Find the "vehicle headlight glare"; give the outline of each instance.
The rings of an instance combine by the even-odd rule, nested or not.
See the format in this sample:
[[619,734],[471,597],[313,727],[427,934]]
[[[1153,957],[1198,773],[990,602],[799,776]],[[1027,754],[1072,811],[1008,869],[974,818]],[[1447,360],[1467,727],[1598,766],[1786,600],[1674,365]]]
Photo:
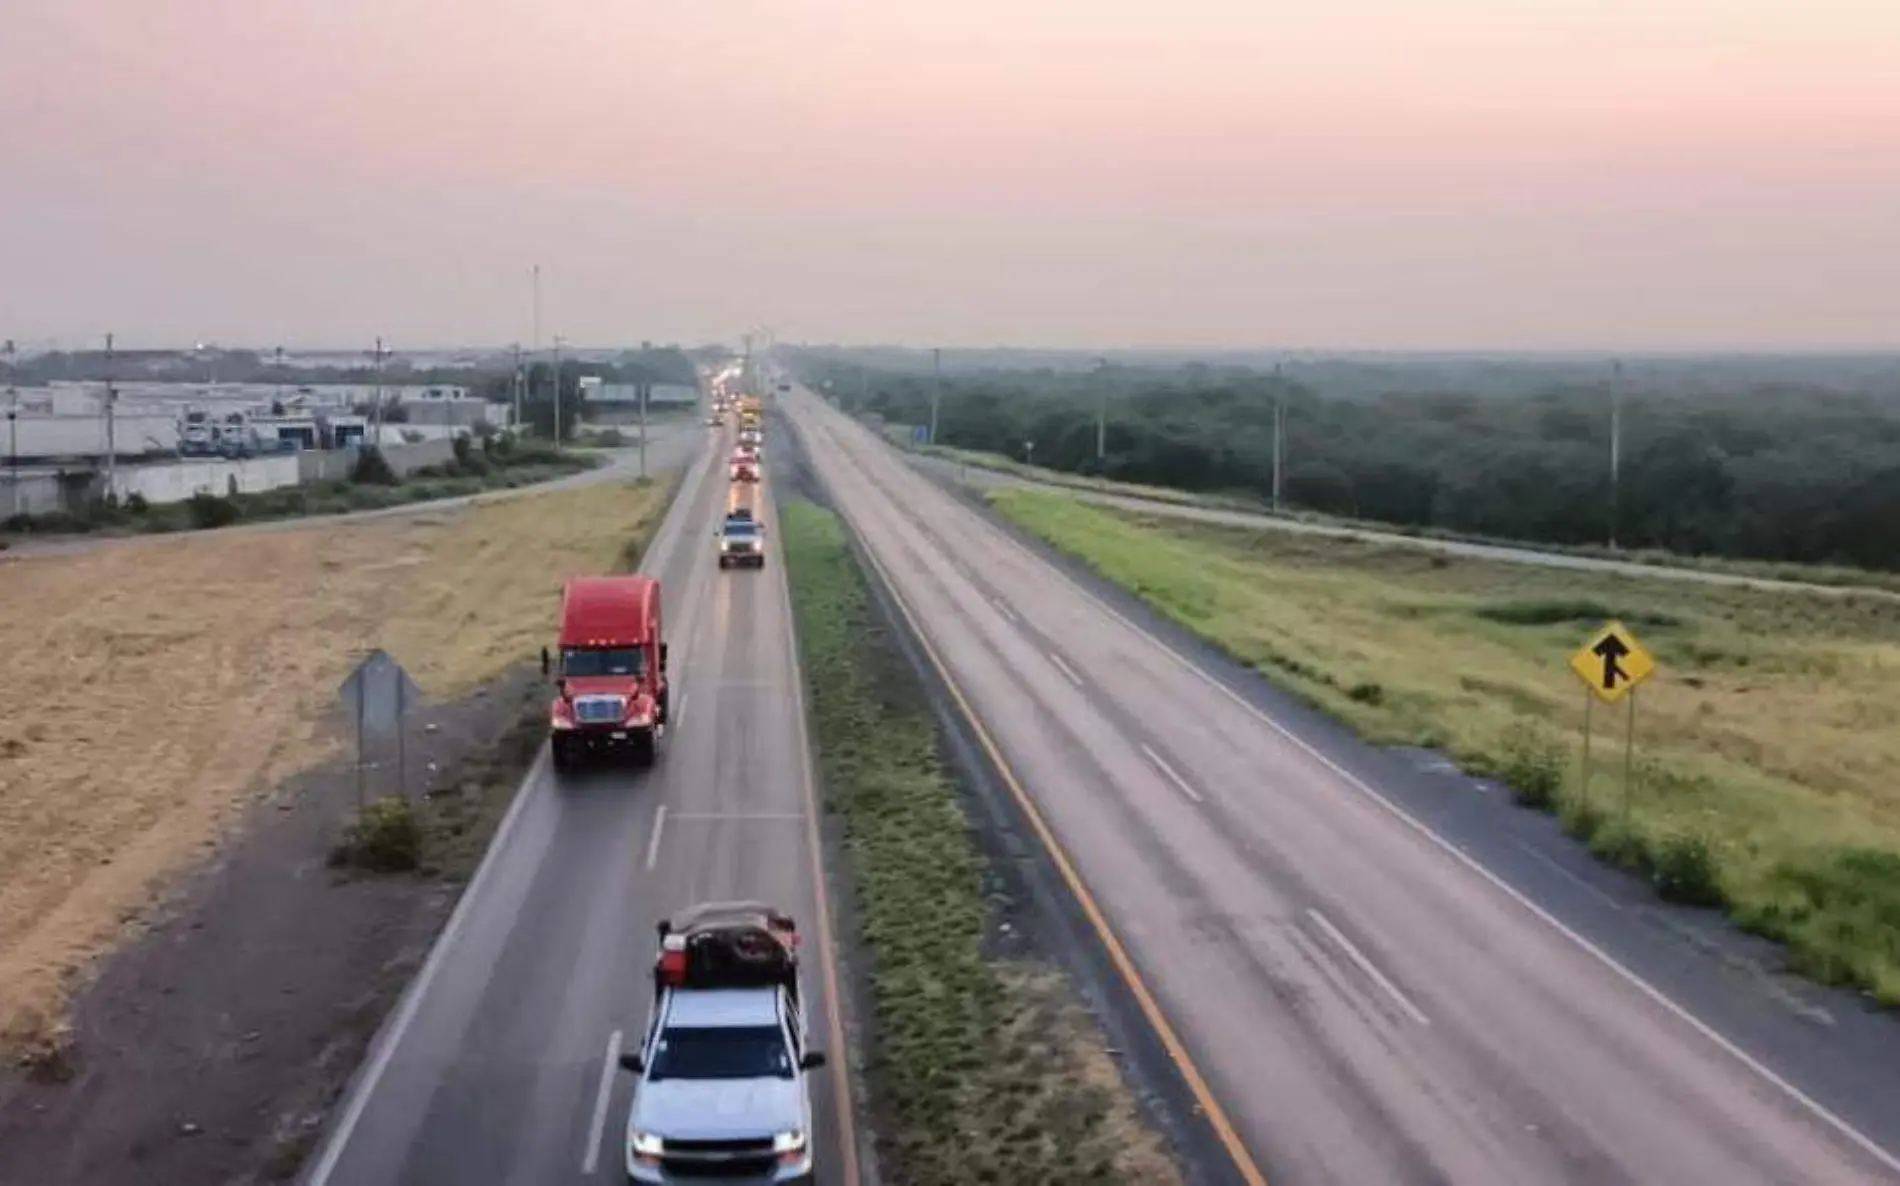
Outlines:
[[774,1152],[782,1154],[796,1152],[803,1149],[807,1141],[806,1133],[801,1130],[789,1130],[777,1133],[774,1138]]

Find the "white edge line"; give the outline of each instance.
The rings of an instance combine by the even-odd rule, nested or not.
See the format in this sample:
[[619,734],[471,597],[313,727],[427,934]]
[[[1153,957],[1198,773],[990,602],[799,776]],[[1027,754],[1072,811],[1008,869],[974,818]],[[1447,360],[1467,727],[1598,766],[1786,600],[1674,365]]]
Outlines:
[[[322,1156],[305,1186],[326,1186],[354,1131],[441,964],[464,923],[499,854],[507,848],[507,840],[536,788],[544,785],[551,752],[544,741],[474,874],[461,894],[447,924],[432,947],[419,974],[410,982],[395,1012],[373,1040],[374,1051],[366,1068],[352,1085],[342,1119],[329,1133]],[[673,518],[673,509],[681,504],[677,497],[655,538],[655,543],[672,528],[672,536],[678,537],[677,523],[685,517]],[[658,554],[659,549],[649,546],[649,554]],[[702,464],[710,462],[710,450]]]
[[688,701],[689,693],[683,691],[677,705],[673,706],[669,714],[669,722],[673,727],[678,728],[684,715],[685,709]]
[[1004,602],[1000,598],[990,597],[991,603],[1000,615],[1010,622],[1018,622],[1018,615]]
[[1051,651],[1047,654],[1051,661],[1077,689],[1084,687],[1084,680],[1058,653]]
[[1092,605],[1148,642],[1192,675],[1216,689],[1334,775],[1557,932],[1669,1014],[1685,1024],[1889,1170],[1900,1174],[1900,1160],[1858,1129],[1747,1052],[1593,942],[1584,937],[1410,813],[1364,782],[1202,667],[1086,589],[1070,575],[991,523],[990,527],[1007,543],[1046,567]]
[[1513,843],[1529,855],[1574,885],[1614,910],[1623,911],[1623,905],[1601,889],[1593,885],[1526,841],[1514,838]]
[[667,816],[667,807],[663,804],[657,808],[654,825],[646,852],[645,867],[649,872],[654,869],[657,861],[663,829]]
[[1146,756],[1183,794],[1196,803],[1202,802],[1202,796],[1153,749],[1144,741],[1140,747]]
[[1430,1026],[1429,1019],[1407,996],[1324,915],[1314,907],[1307,910],[1309,916],[1364,974],[1372,979],[1420,1025]]
[[582,1167],[582,1174],[591,1175],[597,1170],[613,1082],[623,1038],[622,1031],[616,1029],[610,1035],[601,1074]]
[[535,789],[543,785],[550,752],[544,743],[472,878],[461,895],[444,930],[431,949],[420,973],[409,985],[391,1021],[376,1037],[376,1048],[367,1069],[353,1089],[341,1121],[331,1132],[322,1157],[306,1186],[324,1186],[340,1160],[350,1138],[402,1038],[420,1006],[435,975],[465,921],[498,854],[507,848],[506,842]]

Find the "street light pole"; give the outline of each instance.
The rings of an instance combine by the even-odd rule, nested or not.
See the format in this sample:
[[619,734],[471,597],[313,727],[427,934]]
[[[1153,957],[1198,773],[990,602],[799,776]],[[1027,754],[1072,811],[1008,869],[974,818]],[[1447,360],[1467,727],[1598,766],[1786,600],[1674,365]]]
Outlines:
[[1098,356],[1095,361],[1094,373],[1098,397],[1098,408],[1096,440],[1096,454],[1098,475],[1105,472],[1107,392],[1102,377],[1107,365],[1107,359]]
[[640,432],[639,453],[640,479],[644,482],[648,477],[647,465],[647,414],[650,385],[643,379],[639,384],[639,428]]
[[933,348],[933,383],[930,418],[929,443],[933,446],[938,445],[938,431],[941,390],[941,348]]
[[557,334],[553,338],[552,381],[553,435],[554,444],[558,448],[561,442],[561,393],[560,378],[561,352],[564,340],[562,336]]
[[1274,370],[1274,426],[1272,472],[1272,508],[1275,513],[1280,513],[1282,508],[1283,472],[1286,418],[1285,395],[1281,366],[1276,364]]
[[108,332],[105,337],[105,384],[103,406],[105,425],[105,444],[107,473],[106,496],[111,498],[116,496],[116,455],[115,412],[116,392],[113,379],[114,335]]

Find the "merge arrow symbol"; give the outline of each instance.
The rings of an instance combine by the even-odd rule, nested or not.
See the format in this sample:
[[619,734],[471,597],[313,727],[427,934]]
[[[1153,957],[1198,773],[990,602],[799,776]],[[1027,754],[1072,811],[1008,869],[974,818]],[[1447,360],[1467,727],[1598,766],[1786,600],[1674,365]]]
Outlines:
[[1605,692],[1615,690],[1619,682],[1627,682],[1630,678],[1629,673],[1620,665],[1620,661],[1630,653],[1630,649],[1620,637],[1613,633],[1606,636],[1592,647],[1592,651],[1602,662],[1601,685]]

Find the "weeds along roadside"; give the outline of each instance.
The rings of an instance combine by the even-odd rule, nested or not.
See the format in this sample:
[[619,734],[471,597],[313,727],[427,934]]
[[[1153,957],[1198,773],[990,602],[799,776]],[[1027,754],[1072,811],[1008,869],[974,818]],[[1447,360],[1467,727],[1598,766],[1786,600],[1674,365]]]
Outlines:
[[[1888,1006],[1900,1003],[1900,824],[1885,809],[1883,733],[1867,726],[1867,702],[1880,701],[1879,655],[1900,646],[1900,614],[1883,599],[1712,589],[1446,558],[1402,545],[1356,544],[1175,522],[1095,507],[1059,494],[1001,489],[986,496],[1003,518],[1138,597],[1165,618],[1376,743],[1444,750],[1468,772],[1505,782],[1519,803],[1552,813],[1601,860],[1643,877],[1669,902],[1724,909],[1745,930],[1784,943],[1793,969],[1821,983],[1863,989]],[[1563,665],[1568,653],[1604,616],[1623,616],[1657,652],[1666,676],[1646,689],[1629,823],[1621,815],[1621,713],[1598,713],[1598,740],[1616,759],[1600,758],[1589,799],[1580,794],[1578,689]]]
[[1171,1182],[1180,1178],[1061,973],[1041,960],[987,958],[985,940],[992,925],[981,857],[940,744],[936,719],[917,677],[897,652],[836,517],[811,503],[790,501],[781,509],[781,530],[826,809],[839,819],[870,998],[868,1069],[881,1159],[896,1180],[928,1186],[972,1183]]

